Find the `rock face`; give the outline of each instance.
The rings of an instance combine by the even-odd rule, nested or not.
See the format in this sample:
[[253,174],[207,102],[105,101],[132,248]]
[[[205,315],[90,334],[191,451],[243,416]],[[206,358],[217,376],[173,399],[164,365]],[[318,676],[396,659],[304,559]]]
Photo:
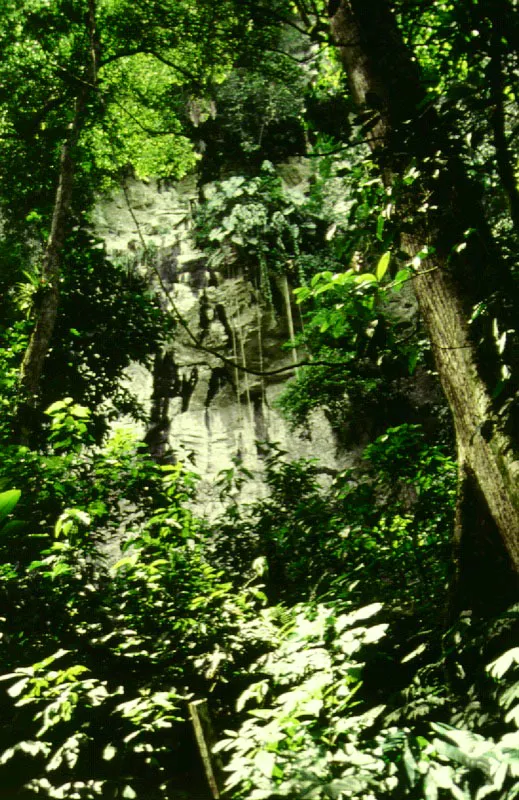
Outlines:
[[[205,498],[208,511],[215,510],[214,478],[238,462],[257,477],[253,485],[246,484],[250,499],[263,494],[261,441],[274,442],[292,458],[318,458],[328,469],[338,468],[334,436],[324,414],[316,413],[305,438],[290,431],[274,405],[285,383],[294,373],[294,351],[282,348],[290,337],[291,320],[298,314],[291,304],[289,288],[282,278],[274,289],[274,307],[263,302],[256,288],[238,268],[225,276],[209,269],[202,254],[193,249],[189,236],[198,192],[194,175],[174,185],[136,182],[96,208],[94,220],[96,231],[104,240],[111,256],[127,259],[146,274],[177,323],[167,348],[155,354],[153,372],[135,363],[128,372],[128,384],[148,412],[149,426],[141,432],[155,457],[160,460],[179,459],[203,477],[200,498]],[[302,177],[295,168],[287,173],[295,183]]]

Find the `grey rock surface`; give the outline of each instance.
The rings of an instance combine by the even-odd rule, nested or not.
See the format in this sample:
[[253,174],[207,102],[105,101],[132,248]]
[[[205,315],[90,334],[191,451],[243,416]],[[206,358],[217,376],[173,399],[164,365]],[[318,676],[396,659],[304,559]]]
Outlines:
[[[158,460],[180,460],[202,477],[199,501],[209,515],[219,512],[214,482],[219,472],[239,463],[256,476],[253,484],[247,484],[248,501],[264,493],[262,451],[257,441],[273,441],[292,458],[317,458],[330,470],[346,466],[344,457],[338,462],[333,432],[322,411],[314,414],[306,436],[291,431],[274,404],[292,374],[293,352],[282,347],[289,338],[286,296],[280,287],[278,308],[269,307],[243,272],[235,266],[226,276],[209,269],[202,253],[196,251],[189,236],[198,195],[195,175],[171,186],[154,182],[131,182],[125,189],[98,203],[92,222],[112,258],[124,259],[146,274],[165,306],[177,320],[176,329],[164,351],[155,354],[153,371],[135,363],[127,370],[126,383],[146,410],[148,424],[138,430]],[[287,180],[292,191],[304,190],[305,174],[299,165],[287,165]],[[261,376],[254,372],[275,373]],[[246,369],[235,368],[236,362]]]

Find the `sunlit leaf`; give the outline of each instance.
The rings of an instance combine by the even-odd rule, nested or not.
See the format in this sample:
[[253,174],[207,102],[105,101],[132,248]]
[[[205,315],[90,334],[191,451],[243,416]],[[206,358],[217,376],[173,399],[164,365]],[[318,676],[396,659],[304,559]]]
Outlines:
[[109,744],[104,748],[102,756],[104,760],[109,761],[113,759],[117,752],[117,750],[113,745]]
[[508,671],[513,664],[519,664],[519,647],[515,647],[507,651],[486,667],[487,669],[494,678],[499,679]]
[[358,620],[362,620],[367,619],[373,616],[379,612],[383,607],[383,603],[376,602],[352,612],[351,617],[352,623]]
[[29,679],[25,677],[14,684],[10,686],[7,692],[13,698],[17,697],[22,694],[22,693],[26,687]]
[[15,489],[0,493],[0,521],[4,519],[10,514],[17,504],[21,495],[21,491]]
[[426,650],[426,644],[422,643],[416,648],[403,658],[401,659],[401,663],[406,663],[411,660],[415,658]]
[[276,756],[275,753],[269,752],[261,749],[254,758],[254,764],[265,776],[270,778],[272,776],[276,760]]
[[377,265],[375,274],[378,281],[380,282],[386,273],[389,266],[391,255],[390,251],[388,251],[383,254],[379,260]]

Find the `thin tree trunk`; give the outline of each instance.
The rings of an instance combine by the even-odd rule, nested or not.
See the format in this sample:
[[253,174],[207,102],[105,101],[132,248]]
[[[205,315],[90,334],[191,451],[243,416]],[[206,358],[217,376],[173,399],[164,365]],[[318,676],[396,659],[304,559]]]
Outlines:
[[48,353],[58,313],[63,250],[67,232],[67,223],[72,201],[75,166],[74,149],[82,129],[87,103],[96,84],[99,59],[99,42],[96,26],[96,9],[95,0],[88,0],[88,23],[90,42],[89,62],[85,71],[85,76],[75,102],[74,114],[61,150],[59,166],[58,182],[51,223],[51,229],[43,257],[41,274],[42,294],[40,302],[36,310],[36,319],[22,364],[20,378],[20,386],[22,393],[22,401],[18,411],[20,434],[23,443],[27,443],[34,426],[34,416],[31,412],[37,405],[38,395],[45,358]]
[[69,128],[69,132],[61,151],[58,186],[52,215],[51,230],[42,261],[41,280],[43,288],[42,298],[36,312],[36,320],[22,365],[20,384],[26,394],[29,404],[34,403],[37,396],[45,357],[48,352],[57,316],[59,301],[59,286],[61,274],[62,253],[67,231],[67,220],[72,198],[75,165],[73,152],[81,127],[81,120],[86,97],[77,99],[74,118]]
[[[386,185],[394,187],[402,218],[406,220],[400,244],[417,266],[413,280],[419,307],[432,344],[438,373],[454,419],[462,478],[459,486],[471,483],[473,499],[477,497],[481,518],[476,524],[477,532],[468,528],[475,525],[473,512],[469,518],[460,492],[456,530],[456,550],[460,557],[458,574],[474,567],[474,563],[463,565],[464,537],[471,533],[471,541],[491,525],[484,518],[490,516],[515,574],[519,572],[519,462],[514,455],[513,443],[503,431],[500,418],[495,413],[469,323],[474,304],[485,298],[491,289],[510,282],[492,243],[479,203],[459,158],[444,135],[434,110],[428,106],[421,88],[418,68],[404,44],[395,21],[385,0],[342,0],[331,21],[332,34],[339,47],[353,96],[362,111],[370,110],[374,117],[366,137],[381,167]],[[401,181],[412,168],[418,170],[415,179],[405,184]]]

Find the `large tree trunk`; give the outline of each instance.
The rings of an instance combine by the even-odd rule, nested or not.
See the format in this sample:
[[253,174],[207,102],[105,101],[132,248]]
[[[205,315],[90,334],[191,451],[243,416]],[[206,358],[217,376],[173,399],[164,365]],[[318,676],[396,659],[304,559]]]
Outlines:
[[99,60],[99,41],[96,25],[96,9],[95,0],[88,0],[87,24],[89,33],[90,51],[83,78],[75,101],[74,114],[61,149],[58,178],[58,185],[53,210],[50,233],[42,259],[41,278],[42,289],[40,301],[35,311],[35,322],[21,368],[20,383],[22,398],[18,411],[18,421],[19,437],[24,444],[28,443],[34,424],[38,395],[45,359],[49,349],[57,317],[59,305],[59,287],[62,269],[62,255],[67,232],[67,223],[72,202],[75,167],[74,150],[84,122],[87,103],[96,85]]
[[[496,350],[492,367],[479,353],[470,319],[475,305],[488,297],[497,286],[512,286],[487,228],[477,194],[464,172],[462,163],[422,90],[417,62],[407,49],[386,0],[343,0],[330,4],[332,34],[340,52],[354,99],[365,116],[371,116],[366,138],[380,166],[387,186],[393,186],[396,206],[402,219],[401,246],[415,265],[413,282],[421,314],[431,341],[439,377],[452,413],[457,442],[460,471],[460,489],[455,534],[460,592],[456,602],[476,606],[482,594],[488,602],[487,587],[480,584],[482,574],[499,564],[501,579],[494,582],[503,587],[503,603],[516,591],[519,568],[519,466],[515,444],[504,431],[502,415],[497,415],[488,384],[495,380]],[[499,549],[506,551],[507,557],[498,556]]]

